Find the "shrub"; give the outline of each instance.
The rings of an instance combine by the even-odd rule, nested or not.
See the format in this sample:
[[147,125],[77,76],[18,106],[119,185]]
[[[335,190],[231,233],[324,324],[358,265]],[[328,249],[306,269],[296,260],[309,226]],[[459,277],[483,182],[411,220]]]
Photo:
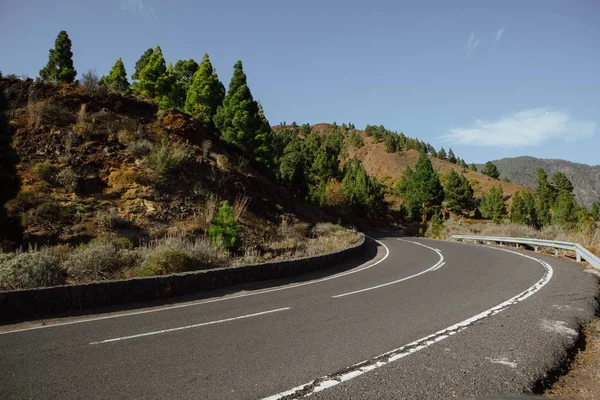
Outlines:
[[89,95],[95,94],[98,90],[100,86],[100,79],[97,74],[95,69],[89,69],[87,72],[83,73],[80,80],[80,84],[86,93],[91,94]]
[[195,267],[198,269],[212,267],[221,267],[226,266],[229,258],[229,254],[216,246],[207,238],[198,238],[193,240],[189,240],[181,236],[169,236],[155,240],[147,244],[136,249],[145,260],[152,256],[154,253],[169,249],[176,250],[191,254],[198,260]]
[[107,210],[98,210],[97,212],[95,221],[97,226],[102,230],[107,231],[127,227],[130,225],[130,222],[126,219],[120,216],[117,209],[113,207]]
[[137,140],[127,143],[126,154],[136,158],[140,158],[146,156],[151,153],[155,146],[149,141],[145,139]]
[[227,250],[234,250],[238,248],[240,244],[240,225],[234,220],[234,209],[230,206],[228,201],[225,201],[221,207],[220,207],[214,222],[209,229],[209,235],[210,239],[219,244]]
[[57,166],[51,163],[47,160],[37,163],[32,166],[31,172],[34,177],[39,180],[50,184],[54,184],[56,176],[59,170]]
[[78,185],[80,177],[69,167],[61,170],[56,176],[56,182],[63,186],[67,191],[74,192]]
[[62,265],[67,272],[69,277],[79,282],[87,282],[122,277],[124,269],[136,265],[139,260],[139,256],[136,252],[122,249],[113,243],[100,239],[78,247],[69,255],[67,260]]
[[200,264],[200,260],[191,254],[180,250],[168,249],[163,249],[154,253],[142,263],[138,271],[138,276],[147,276],[164,275],[174,273],[184,272],[199,269]]
[[315,237],[325,236],[333,234],[343,230],[345,229],[342,226],[330,223],[317,223],[312,229],[312,235]]
[[72,220],[73,214],[73,209],[68,207],[64,207],[53,201],[47,201],[32,209],[23,217],[23,225],[30,226],[37,226],[51,232],[58,232],[61,225],[67,224]]
[[52,257],[45,251],[34,251],[17,254],[13,253],[9,254],[0,254],[0,290],[11,290],[53,286],[64,284],[65,280],[64,275],[60,268],[56,259]]
[[211,141],[207,139],[202,142],[202,146],[203,156],[205,158],[211,155],[212,143]]
[[431,219],[428,225],[426,235],[429,237],[439,238],[442,235],[444,227],[444,222],[442,218],[437,214],[435,214]]
[[156,146],[153,150],[147,157],[147,161],[155,173],[162,177],[174,171],[178,168],[192,155],[188,145],[178,142],[170,142],[164,137],[160,145]]

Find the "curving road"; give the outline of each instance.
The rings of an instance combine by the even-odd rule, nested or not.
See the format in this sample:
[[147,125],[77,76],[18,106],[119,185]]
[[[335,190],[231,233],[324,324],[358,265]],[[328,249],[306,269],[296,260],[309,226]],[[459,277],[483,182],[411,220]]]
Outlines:
[[234,293],[214,292],[215,297],[164,307],[129,311],[92,318],[51,321],[48,325],[28,324],[5,326],[0,334],[0,387],[3,398],[157,398],[250,399],[294,397],[310,393],[319,398],[426,398],[527,392],[545,370],[551,369],[554,358],[576,339],[573,328],[579,321],[593,318],[598,279],[565,261],[502,249],[379,234],[375,258],[333,276],[312,276],[301,282],[275,282],[278,286],[260,289],[246,285]]

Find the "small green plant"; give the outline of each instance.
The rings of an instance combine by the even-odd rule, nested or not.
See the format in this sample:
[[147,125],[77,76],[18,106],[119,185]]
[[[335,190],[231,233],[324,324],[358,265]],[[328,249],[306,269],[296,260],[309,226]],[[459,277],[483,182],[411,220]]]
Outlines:
[[199,269],[199,262],[200,260],[190,253],[179,250],[171,249],[163,249],[154,253],[142,263],[138,271],[138,276],[148,276],[163,275],[184,272]]
[[435,214],[431,219],[428,225],[428,228],[426,233],[428,237],[432,237],[437,238],[441,237],[444,227],[444,222],[442,218],[437,214]]
[[11,290],[44,287],[60,285],[65,283],[65,278],[63,273],[58,264],[57,259],[51,256],[45,251],[32,251],[18,254],[14,253],[4,254],[0,254],[0,290]]
[[47,160],[37,163],[32,166],[31,172],[34,177],[41,181],[45,182],[49,184],[54,184],[57,175],[59,170],[57,166],[51,163]]
[[230,205],[228,201],[225,201],[219,209],[217,215],[209,229],[209,236],[212,241],[218,243],[227,250],[236,250],[240,244],[240,225],[235,220],[234,210]]
[[164,137],[160,144],[156,146],[151,153],[147,156],[147,160],[152,169],[161,177],[165,176],[169,173],[174,171],[179,167],[192,155],[188,145],[178,142],[170,142]]

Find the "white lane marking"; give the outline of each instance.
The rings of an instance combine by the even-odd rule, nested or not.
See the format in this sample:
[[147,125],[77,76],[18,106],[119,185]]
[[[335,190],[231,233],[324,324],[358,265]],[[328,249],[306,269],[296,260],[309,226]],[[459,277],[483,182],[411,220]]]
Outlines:
[[249,318],[278,312],[288,310],[290,309],[290,307],[286,307],[277,309],[266,311],[235,317],[219,320],[201,323],[179,327],[149,332],[127,336],[108,339],[96,342],[89,343],[90,345],[94,345],[132,339],[160,334],[173,332],[183,330],[216,324]]
[[332,296],[332,298],[338,298],[356,294],[368,291],[377,289],[405,281],[435,270],[442,267],[444,263],[445,264],[443,255],[439,250],[422,244],[417,242],[410,241],[402,239],[397,239],[397,240],[420,245],[434,251],[438,254],[440,258],[436,264],[429,268],[425,270],[415,274],[396,280],[382,284],[354,291]]
[[442,268],[446,263],[447,262],[443,262],[436,267],[437,268],[432,269],[432,271],[436,271]]
[[251,296],[264,294],[282,290],[292,289],[298,287],[314,284],[338,278],[363,271],[371,268],[379,264],[389,257],[390,252],[387,246],[380,241],[366,235],[384,248],[386,252],[383,258],[365,267],[344,272],[327,277],[311,281],[273,288],[247,293],[225,297],[199,301],[157,308],[149,310],[145,310],[98,317],[58,323],[24,328],[1,332],[0,335],[53,327],[77,324],[91,322],[108,319],[119,318],[170,310],[230,300]]
[[307,397],[318,391],[329,388],[400,359],[428,347],[449,337],[465,329],[469,326],[478,321],[501,312],[507,308],[528,298],[543,288],[551,279],[553,275],[553,269],[548,263],[530,256],[505,249],[489,247],[496,250],[504,251],[531,259],[541,264],[545,269],[544,276],[528,289],[500,304],[465,320],[403,346],[373,358],[354,365],[340,374],[334,374],[322,377],[290,390],[264,398],[263,400],[276,400],[284,398],[290,398]]
[[509,361],[508,357],[503,357],[495,359],[488,357],[485,358],[491,362],[491,363],[505,365],[513,369],[517,367],[517,363],[515,362]]
[[540,324],[542,329],[547,332],[559,333],[564,336],[576,336],[578,335],[577,331],[567,326],[565,321],[557,321],[542,319]]

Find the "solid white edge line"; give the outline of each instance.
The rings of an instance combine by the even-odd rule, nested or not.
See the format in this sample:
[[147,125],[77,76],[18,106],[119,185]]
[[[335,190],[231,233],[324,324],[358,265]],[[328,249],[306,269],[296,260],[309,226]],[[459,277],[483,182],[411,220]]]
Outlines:
[[160,334],[173,332],[183,330],[216,324],[238,320],[274,313],[282,311],[289,310],[291,307],[286,307],[277,309],[266,311],[235,317],[201,323],[179,327],[149,332],[127,336],[108,339],[100,341],[88,343],[91,345],[94,345],[132,339]]
[[126,317],[170,310],[230,300],[251,296],[264,294],[282,290],[292,289],[298,287],[314,284],[356,273],[366,270],[375,266],[387,259],[390,253],[388,248],[380,241],[369,236],[365,235],[380,245],[384,247],[386,253],[383,258],[365,267],[355,269],[312,281],[283,286],[247,293],[225,297],[198,301],[194,302],[168,306],[147,310],[138,311],[78,320],[45,325],[43,325],[0,332],[0,335],[8,334],[40,329],[98,321],[102,320]]
[[382,284],[354,291],[332,296],[332,298],[338,298],[356,294],[377,289],[405,281],[419,276],[424,274],[428,272],[434,271],[439,268],[445,264],[443,255],[440,250],[436,249],[420,243],[406,240],[402,239],[397,239],[397,240],[420,245],[434,251],[438,254],[440,258],[436,264],[425,270],[415,274],[396,280]]
[[498,313],[509,307],[526,299],[541,290],[551,279],[553,275],[553,269],[548,263],[530,256],[509,250],[490,246],[484,246],[494,249],[504,251],[534,260],[542,265],[546,269],[543,277],[526,290],[511,298],[493,307],[474,316],[427,336],[368,360],[355,364],[340,375],[325,376],[294,388],[290,390],[261,399],[264,400],[276,400],[284,398],[290,398],[307,397],[319,391],[332,387],[390,363],[398,360],[443,340],[465,329],[473,323]]

